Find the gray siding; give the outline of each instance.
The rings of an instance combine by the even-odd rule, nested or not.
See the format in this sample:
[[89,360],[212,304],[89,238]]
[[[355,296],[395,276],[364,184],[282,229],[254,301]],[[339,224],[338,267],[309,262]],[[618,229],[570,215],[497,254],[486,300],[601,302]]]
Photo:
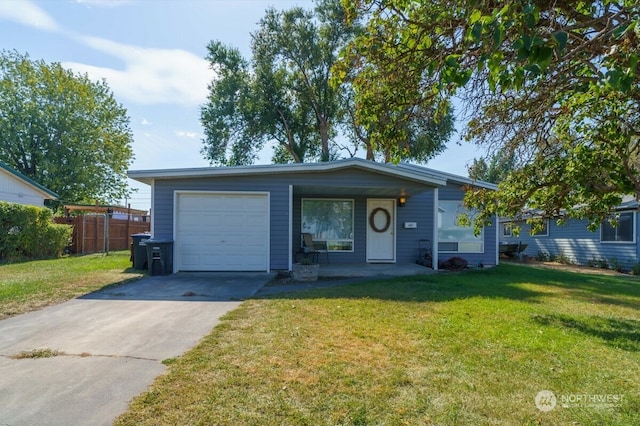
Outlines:
[[[348,169],[330,173],[308,173],[213,177],[178,179],[155,179],[153,212],[155,236],[159,238],[175,239],[173,232],[174,191],[241,191],[266,192],[270,194],[270,268],[276,270],[288,270],[288,257],[300,247],[301,213],[301,198],[342,198],[355,200],[354,225],[354,251],[350,253],[329,253],[330,263],[364,263],[366,259],[367,198],[395,198],[407,184],[405,180],[377,173],[355,169]],[[434,241],[433,230],[433,189],[425,185],[422,192],[408,197],[405,207],[396,207],[396,259],[397,263],[416,262],[420,238]],[[495,265],[495,230],[485,230],[485,253],[475,254],[460,254],[472,264]],[[458,185],[439,189],[441,199],[462,200],[463,192]],[[295,183],[294,190],[291,242],[289,238],[289,186]],[[406,222],[417,222],[417,229],[406,229],[402,226]],[[439,256],[441,261],[453,256],[450,252]],[[410,182],[414,191],[418,183]],[[337,194],[331,191],[339,187]]]
[[174,192],[187,190],[200,191],[243,191],[270,192],[270,264],[272,269],[288,269],[288,247],[289,225],[288,204],[289,188],[288,184],[265,181],[265,180],[257,182],[253,179],[243,178],[227,179],[214,179],[157,180],[155,184],[154,210],[154,227],[155,237],[160,238],[174,239],[173,228]]
[[[424,239],[428,239],[432,245],[434,239],[433,232],[433,198],[434,190],[408,198],[405,207],[397,207],[397,263],[415,262],[418,258],[419,240]],[[417,226],[415,229],[404,229],[404,222],[416,222]]]
[[535,236],[530,235],[530,226],[523,223],[519,236],[505,237],[500,230],[500,242],[521,242],[528,245],[524,252],[527,256],[536,257],[541,253],[557,256],[561,255],[566,257],[573,262],[580,265],[587,265],[590,261],[606,260],[611,264],[614,260],[625,269],[631,269],[638,261],[638,244],[639,240],[637,214],[636,212],[636,224],[635,229],[636,243],[604,243],[600,241],[601,237],[600,229],[594,232],[587,230],[587,220],[569,220],[563,225],[559,225],[553,220],[549,220],[549,231],[548,236],[539,235]]

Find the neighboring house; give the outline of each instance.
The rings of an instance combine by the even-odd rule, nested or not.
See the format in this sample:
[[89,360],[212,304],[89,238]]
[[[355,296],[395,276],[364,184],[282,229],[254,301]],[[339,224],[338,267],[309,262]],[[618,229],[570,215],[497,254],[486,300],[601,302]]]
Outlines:
[[45,200],[58,200],[58,195],[27,177],[0,161],[0,201],[4,201],[14,203],[37,206],[41,207],[45,205]]
[[545,220],[543,231],[535,235],[530,235],[531,226],[522,223],[519,236],[514,236],[511,230],[513,223],[507,219],[501,219],[500,234],[500,243],[520,243],[528,245],[523,253],[530,257],[561,257],[569,261],[580,265],[601,266],[607,265],[614,269],[621,268],[627,270],[632,269],[634,265],[640,262],[640,236],[638,232],[638,203],[634,200],[628,199],[615,209],[614,215],[618,215],[618,226],[612,226],[610,222],[606,221],[594,232],[587,230],[587,220],[567,219],[564,225],[558,225],[555,220]]
[[462,212],[463,186],[474,185],[495,189],[495,185],[408,164],[393,165],[377,163],[361,159],[348,159],[335,162],[162,170],[129,171],[129,178],[151,185],[152,200],[151,211],[152,236],[157,239],[174,240],[173,271],[249,271],[290,270],[301,245],[301,233],[311,232],[315,241],[323,241],[329,247],[329,263],[416,263],[421,245],[427,240],[436,250],[432,257],[432,266],[455,256],[463,257],[473,266],[498,264],[497,221],[476,237],[472,229],[457,226],[456,217]]

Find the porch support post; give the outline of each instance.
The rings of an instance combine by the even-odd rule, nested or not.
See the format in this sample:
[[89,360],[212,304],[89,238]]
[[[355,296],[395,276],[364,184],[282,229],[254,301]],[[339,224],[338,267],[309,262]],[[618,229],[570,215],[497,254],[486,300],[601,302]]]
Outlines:
[[434,188],[433,195],[434,199],[433,206],[433,240],[432,247],[432,266],[433,270],[438,271],[438,206],[439,202],[438,200],[439,196],[439,192],[438,188]]
[[288,231],[289,229],[288,236],[288,270],[292,272],[293,256],[293,248],[292,244],[293,232],[293,185],[289,185],[289,222]]
[[[151,194],[150,215],[149,219],[151,223],[150,228],[152,239],[155,235],[155,204],[154,206],[155,198],[155,179],[152,179],[150,186]],[[174,216],[173,221],[175,226],[176,219]],[[176,235],[174,234],[173,238],[175,239]],[[177,262],[173,262],[175,266]],[[176,272],[175,270],[172,272]]]

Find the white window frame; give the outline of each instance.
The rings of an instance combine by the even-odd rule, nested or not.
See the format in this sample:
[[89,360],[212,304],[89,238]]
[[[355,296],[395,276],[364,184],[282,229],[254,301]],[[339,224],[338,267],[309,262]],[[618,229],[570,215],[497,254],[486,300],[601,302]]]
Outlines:
[[[443,253],[484,253],[485,246],[484,233],[484,226],[479,235],[475,241],[463,240],[442,240],[438,235],[438,252]],[[456,203],[458,204],[456,212],[459,215],[465,213],[473,215],[473,212],[465,208],[462,200],[439,200],[438,203],[439,210],[442,209],[443,204],[450,203]],[[460,247],[468,243],[479,244],[481,248],[478,250],[461,250]],[[451,244],[452,243],[457,244],[457,250],[445,250],[439,249],[441,245]],[[439,236],[441,227],[441,221],[437,219],[437,230]],[[457,227],[461,229],[473,228],[473,219],[470,227]]]
[[[310,232],[310,230],[304,228],[304,205],[305,201],[318,201],[341,202],[350,202],[352,206],[351,211],[351,228],[352,234],[350,239],[330,239],[318,238],[317,241],[326,242],[328,251],[334,253],[347,253],[355,251],[355,240],[354,236],[355,228],[355,199],[339,198],[301,198],[301,208],[300,215],[301,221],[300,225],[301,232]],[[347,242],[351,244],[351,250],[331,250],[331,243],[339,243],[341,242]],[[313,240],[316,240],[315,236]]]
[[508,238],[513,236],[512,232],[513,222],[509,221],[510,222],[504,222],[501,224],[502,230],[501,238],[502,237]]
[[[603,229],[604,223],[600,227],[600,244],[636,244],[636,225],[637,227],[636,221],[637,221],[635,212],[631,211],[624,211],[626,212],[621,212],[615,213],[620,215],[627,214],[631,214],[633,222],[632,223],[632,240],[628,241],[621,241],[603,240]],[[617,227],[616,230],[616,236],[617,234]]]

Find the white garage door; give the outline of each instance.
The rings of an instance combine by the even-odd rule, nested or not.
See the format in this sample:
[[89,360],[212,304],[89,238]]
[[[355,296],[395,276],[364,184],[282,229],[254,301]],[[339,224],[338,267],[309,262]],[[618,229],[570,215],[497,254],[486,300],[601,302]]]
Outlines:
[[178,193],[175,213],[176,227],[176,248],[175,252],[178,271],[268,271],[269,241],[269,207],[267,194],[217,193]]

